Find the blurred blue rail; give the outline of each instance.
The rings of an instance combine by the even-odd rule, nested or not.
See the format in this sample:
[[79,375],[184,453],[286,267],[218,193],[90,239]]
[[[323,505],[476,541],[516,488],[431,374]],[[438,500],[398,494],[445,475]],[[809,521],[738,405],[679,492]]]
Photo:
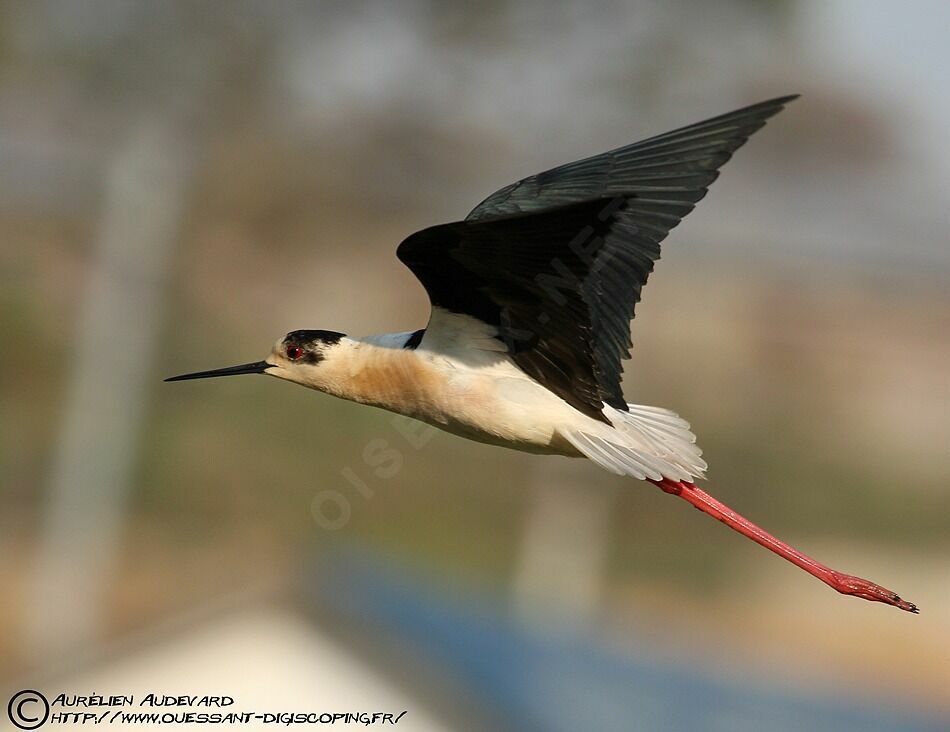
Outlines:
[[558,732],[585,730],[685,730],[798,732],[802,730],[833,730],[837,732],[947,732],[950,722],[898,709],[832,689],[819,699],[758,680],[753,684],[716,671],[705,662],[691,667],[657,659],[650,651],[636,657],[603,647],[596,638],[532,630],[513,619],[497,597],[472,595],[464,598],[378,556],[364,551],[346,551],[324,559],[310,577],[311,598],[323,608],[373,632],[382,632],[428,657],[436,667],[452,675],[475,696],[475,701],[509,722],[512,730]]

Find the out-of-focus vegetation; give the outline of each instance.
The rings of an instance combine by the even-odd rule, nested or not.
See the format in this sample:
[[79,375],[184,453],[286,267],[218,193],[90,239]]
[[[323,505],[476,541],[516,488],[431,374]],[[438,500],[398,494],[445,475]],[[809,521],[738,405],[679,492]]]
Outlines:
[[[695,643],[730,660],[790,658],[828,677],[946,705],[950,553],[950,381],[950,307],[947,190],[950,158],[933,135],[940,99],[912,91],[913,66],[896,46],[877,48],[905,77],[854,71],[874,16],[850,28],[837,10],[790,2],[684,5],[647,1],[597,11],[569,4],[495,3],[454,10],[435,4],[42,1],[0,3],[0,458],[0,675],[10,676],[34,663],[21,645],[32,558],[37,550],[82,309],[90,285],[109,169],[142,121],[158,119],[175,134],[185,171],[169,271],[141,287],[159,287],[161,329],[148,375],[117,565],[105,602],[108,632],[116,635],[247,585],[284,582],[309,550],[360,541],[431,568],[451,582],[469,582],[502,594],[510,589],[541,473],[537,459],[439,435],[416,450],[387,415],[261,377],[163,385],[164,375],[261,359],[278,335],[296,328],[327,328],[360,334],[423,327],[427,313],[424,292],[394,258],[395,244],[418,227],[463,216],[483,195],[523,175],[770,96],[793,92],[805,94],[738,153],[708,197],[669,239],[638,313],[626,387],[630,400],[672,407],[692,422],[710,465],[710,490],[742,512],[836,567],[872,577],[918,601],[925,614],[914,619],[842,598],[657,491],[589,468],[586,489],[610,501],[607,561],[595,630],[619,634],[636,623],[676,645]],[[342,529],[327,532],[314,521],[310,503],[320,490],[340,491],[352,512]],[[383,478],[364,459],[365,447],[380,439],[401,453],[402,469]],[[101,369],[122,359],[122,339],[102,344]]]

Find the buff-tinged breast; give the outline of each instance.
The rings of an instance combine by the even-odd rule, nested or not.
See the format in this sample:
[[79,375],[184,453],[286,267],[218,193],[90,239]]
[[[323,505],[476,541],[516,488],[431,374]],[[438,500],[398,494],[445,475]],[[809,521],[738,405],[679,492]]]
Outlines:
[[379,348],[367,344],[358,350],[358,355],[351,363],[345,391],[341,396],[363,403],[383,407],[402,414],[430,417],[441,411],[440,404],[449,390],[448,380],[443,372],[438,369],[428,360],[420,357],[414,350]]

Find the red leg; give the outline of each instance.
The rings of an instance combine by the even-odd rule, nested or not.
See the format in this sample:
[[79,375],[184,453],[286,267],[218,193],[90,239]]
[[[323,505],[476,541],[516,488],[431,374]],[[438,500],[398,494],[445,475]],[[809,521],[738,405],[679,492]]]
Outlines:
[[895,593],[867,580],[836,571],[818,562],[768,533],[714,498],[690,482],[676,482],[665,478],[660,481],[650,481],[666,492],[678,496],[700,510],[808,572],[841,593],[885,603],[913,613],[919,612],[915,605],[902,599]]

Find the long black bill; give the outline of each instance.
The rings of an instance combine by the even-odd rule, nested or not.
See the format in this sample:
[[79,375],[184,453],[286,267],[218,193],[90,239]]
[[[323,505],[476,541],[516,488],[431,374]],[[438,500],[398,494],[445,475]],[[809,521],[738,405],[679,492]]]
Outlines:
[[235,375],[264,373],[266,369],[274,366],[264,361],[257,362],[228,367],[212,370],[192,373],[175,376],[164,379],[165,382]]

